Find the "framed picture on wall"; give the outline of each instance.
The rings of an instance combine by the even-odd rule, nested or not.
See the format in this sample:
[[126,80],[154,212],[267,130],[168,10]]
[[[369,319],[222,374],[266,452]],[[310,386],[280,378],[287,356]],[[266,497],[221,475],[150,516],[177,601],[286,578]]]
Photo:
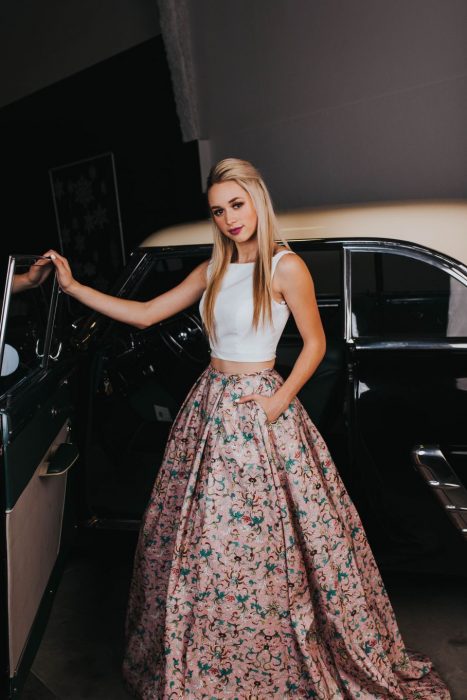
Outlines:
[[61,251],[64,256],[68,258],[73,274],[81,283],[90,285],[102,291],[107,291],[116,278],[125,263],[125,254],[114,158],[113,153],[109,152],[57,167],[51,168],[49,172]]

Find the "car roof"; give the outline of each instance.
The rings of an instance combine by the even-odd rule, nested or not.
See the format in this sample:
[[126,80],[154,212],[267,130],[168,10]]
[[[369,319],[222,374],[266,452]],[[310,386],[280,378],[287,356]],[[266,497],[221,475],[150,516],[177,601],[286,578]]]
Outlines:
[[[405,201],[391,202],[374,202],[361,204],[326,206],[279,213],[277,217],[281,236],[287,240],[366,238],[397,240],[424,246],[449,256],[467,266],[467,199],[454,200]],[[171,247],[213,243],[212,224],[207,220],[168,227],[152,233],[142,242],[141,247]]]

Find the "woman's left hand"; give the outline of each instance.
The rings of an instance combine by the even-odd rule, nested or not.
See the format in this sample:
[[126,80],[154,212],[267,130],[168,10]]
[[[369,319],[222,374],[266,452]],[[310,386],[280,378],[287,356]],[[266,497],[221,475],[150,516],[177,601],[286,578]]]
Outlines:
[[257,402],[265,412],[268,423],[274,423],[285,409],[283,405],[278,403],[274,396],[269,397],[255,393],[245,395],[237,399],[236,403],[238,404],[253,400]]

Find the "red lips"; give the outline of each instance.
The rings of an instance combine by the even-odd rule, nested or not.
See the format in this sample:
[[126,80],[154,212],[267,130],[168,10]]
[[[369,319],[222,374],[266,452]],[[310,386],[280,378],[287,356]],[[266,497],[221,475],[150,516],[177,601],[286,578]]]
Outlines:
[[243,227],[244,226],[240,226],[235,228],[229,229],[229,233],[235,235],[239,233]]

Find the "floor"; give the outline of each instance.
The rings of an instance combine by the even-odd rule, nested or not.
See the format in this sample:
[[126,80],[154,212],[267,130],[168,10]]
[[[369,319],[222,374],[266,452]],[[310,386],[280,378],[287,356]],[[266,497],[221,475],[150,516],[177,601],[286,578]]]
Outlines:
[[[120,669],[123,641],[122,629],[135,540],[135,533],[108,534],[95,532],[92,538],[88,535],[74,548],[55,599],[53,610],[44,638],[20,700],[126,700],[130,697],[121,686]],[[392,574],[384,573],[384,579],[396,613],[402,634],[407,646],[429,655],[451,689],[452,700],[467,700],[467,599],[465,578]]]

